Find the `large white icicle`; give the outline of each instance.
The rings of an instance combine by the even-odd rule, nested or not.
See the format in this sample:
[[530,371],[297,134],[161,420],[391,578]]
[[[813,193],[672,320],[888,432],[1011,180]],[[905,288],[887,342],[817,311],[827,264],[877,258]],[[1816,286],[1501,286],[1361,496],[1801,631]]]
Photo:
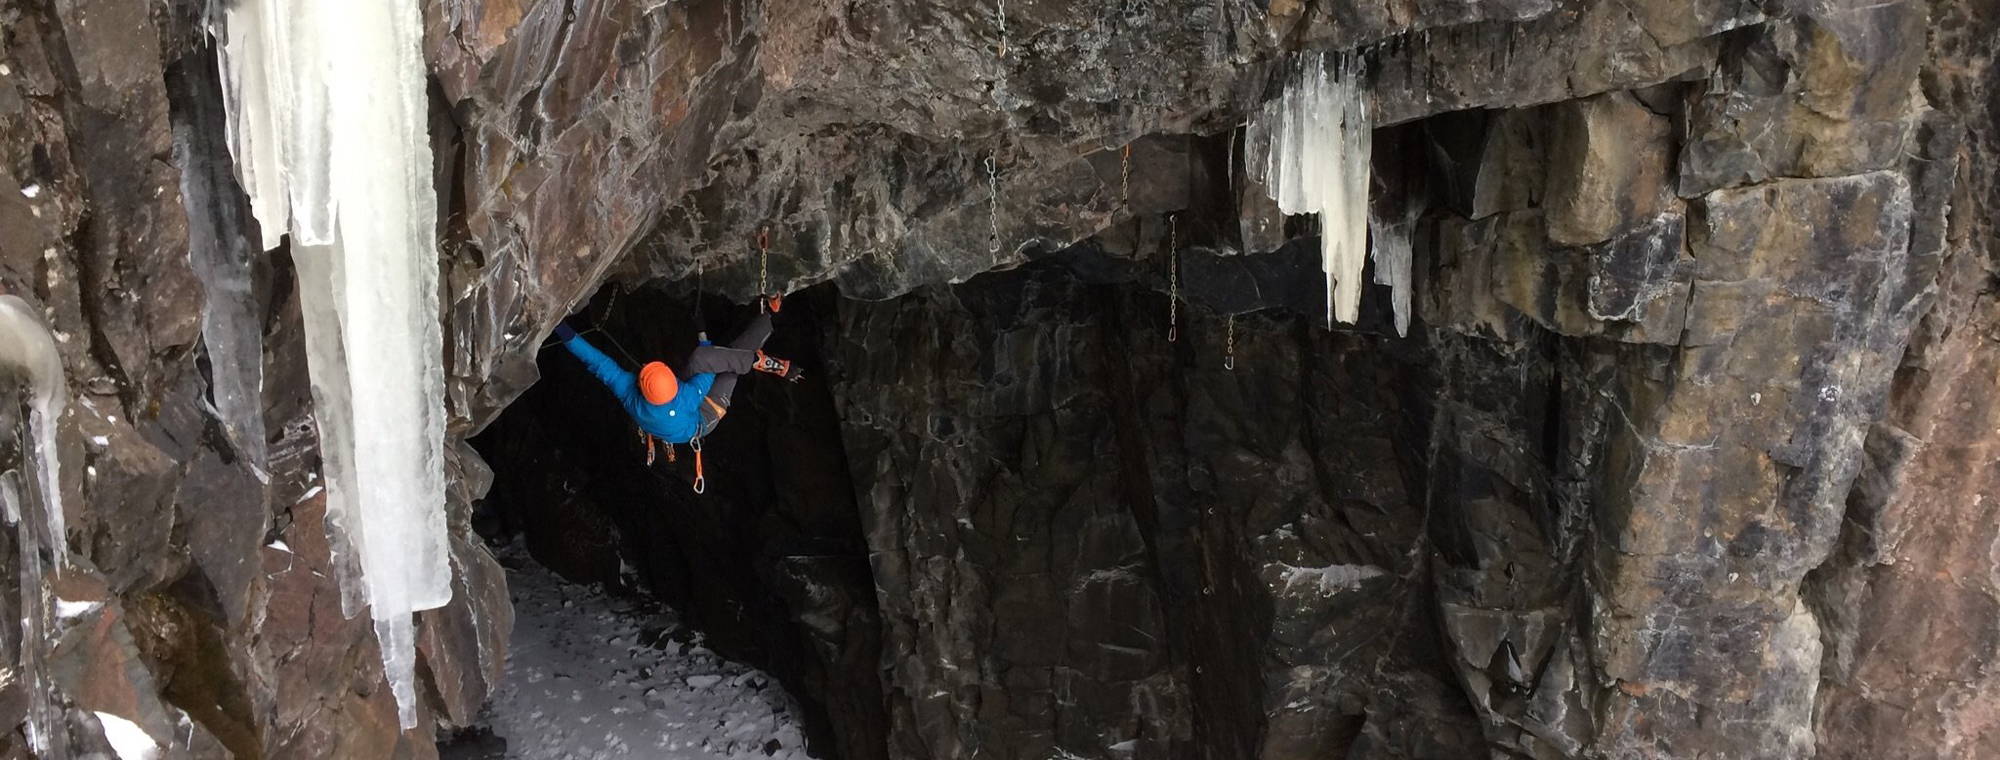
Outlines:
[[388,677],[406,728],[415,724],[413,612],[449,602],[450,577],[444,517],[442,340],[438,320],[436,220],[419,9],[414,0],[358,0],[341,4],[300,0],[242,0],[227,7],[222,58],[233,153],[270,247],[278,242],[274,230],[290,232],[299,277],[310,370],[327,485],[329,529],[359,577],[342,578],[350,615],[364,602],[372,611]]
[[51,593],[41,549],[46,546],[58,572],[66,554],[66,531],[61,491],[56,426],[68,399],[61,358],[51,335],[28,303],[14,295],[0,295],[0,372],[25,384],[33,444],[28,456],[39,492],[38,510],[23,509],[15,472],[0,473],[0,498],[8,521],[17,525],[19,601],[22,639],[19,647],[21,679],[27,685],[29,704],[25,730],[32,749],[40,757],[68,757],[66,734],[59,710],[52,704],[44,661]]
[[1329,283],[1328,325],[1336,319],[1350,324],[1357,320],[1367,248],[1368,216],[1367,211],[1372,127],[1361,79],[1361,61],[1358,55],[1319,53],[1302,57],[1279,98],[1267,102],[1253,124],[1254,139],[1266,146],[1262,180],[1267,192],[1285,214],[1318,213],[1321,221],[1322,267]]

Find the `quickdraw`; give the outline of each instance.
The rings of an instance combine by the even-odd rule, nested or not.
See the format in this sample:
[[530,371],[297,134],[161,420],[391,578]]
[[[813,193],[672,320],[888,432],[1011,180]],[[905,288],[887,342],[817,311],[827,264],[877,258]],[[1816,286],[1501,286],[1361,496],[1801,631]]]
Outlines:
[[642,429],[637,432],[646,449],[646,465],[649,467],[655,463],[656,457],[655,438]]
[[693,489],[696,494],[704,494],[706,487],[703,454],[701,439],[697,437],[689,442],[694,455],[695,478],[693,485]]

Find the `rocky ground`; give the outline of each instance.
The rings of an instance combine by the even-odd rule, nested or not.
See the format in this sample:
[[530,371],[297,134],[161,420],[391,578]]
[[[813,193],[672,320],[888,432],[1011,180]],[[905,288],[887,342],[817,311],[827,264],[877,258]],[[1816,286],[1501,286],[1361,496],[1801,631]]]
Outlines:
[[518,544],[500,550],[497,558],[507,571],[516,618],[505,681],[459,751],[446,747],[447,756],[501,760],[701,760],[733,758],[808,760],[792,701],[769,676],[719,657],[701,644],[702,636],[682,627],[672,612],[640,599],[618,597],[564,581],[536,563]]

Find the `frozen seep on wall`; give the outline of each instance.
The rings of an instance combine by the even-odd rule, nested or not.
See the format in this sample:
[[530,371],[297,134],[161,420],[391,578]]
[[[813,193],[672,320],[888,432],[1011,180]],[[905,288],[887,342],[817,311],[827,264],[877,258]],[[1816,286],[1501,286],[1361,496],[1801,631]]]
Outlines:
[[436,203],[432,188],[420,12],[410,0],[366,0],[341,4],[243,0],[227,9],[218,28],[231,151],[269,249],[288,233],[299,280],[315,409],[327,487],[329,529],[342,571],[344,608],[349,615],[370,606],[403,727],[415,726],[413,611],[441,606],[450,599],[442,453],[444,429],[442,350],[437,294]]

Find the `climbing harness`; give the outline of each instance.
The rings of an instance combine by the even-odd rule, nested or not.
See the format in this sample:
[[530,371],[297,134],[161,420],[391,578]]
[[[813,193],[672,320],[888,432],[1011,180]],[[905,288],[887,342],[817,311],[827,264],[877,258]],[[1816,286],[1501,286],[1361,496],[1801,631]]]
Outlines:
[[997,219],[998,203],[997,162],[990,153],[984,160],[985,167],[989,178],[989,212],[990,226],[989,253],[998,254],[1001,249],[1001,242]]
[[690,440],[690,445],[694,455],[695,477],[693,484],[693,491],[697,494],[705,494],[706,484],[703,456],[703,449],[700,436]]
[[646,465],[650,467],[655,463],[656,455],[655,437],[648,433],[642,428],[638,430],[638,434],[646,449]]
[[757,235],[756,240],[759,250],[759,265],[758,286],[760,294],[769,292],[767,283],[768,271],[769,230],[767,226],[760,229]]
[[1178,266],[1179,258],[1177,240],[1177,214],[1169,214],[1170,224],[1170,310],[1169,321],[1170,327],[1168,337],[1169,343],[1178,341],[1178,315],[1179,289]]
[[1227,332],[1224,367],[1228,370],[1233,371],[1235,367],[1235,313],[1227,316]]

